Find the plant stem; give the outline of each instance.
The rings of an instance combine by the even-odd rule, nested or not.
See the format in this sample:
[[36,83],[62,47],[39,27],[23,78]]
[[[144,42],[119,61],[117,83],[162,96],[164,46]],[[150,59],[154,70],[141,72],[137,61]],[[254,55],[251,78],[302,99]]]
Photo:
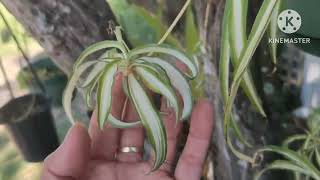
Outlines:
[[39,87],[43,94],[46,94],[46,90],[40,79],[32,65],[29,58],[28,57],[24,51],[16,35],[9,24],[9,23],[6,18],[2,11],[0,11],[0,15],[7,29],[11,35],[17,47],[19,52],[22,54],[23,58],[26,62],[30,70],[30,71],[34,78],[36,83]]
[[171,33],[173,29],[181,18],[184,13],[189,5],[191,1],[192,0],[187,0],[177,16],[174,20],[173,22],[168,29],[161,39],[159,40],[158,45],[162,44],[170,33]]
[[14,94],[11,86],[6,72],[4,66],[2,62],[2,60],[0,57],[0,67],[4,78],[6,83],[7,88],[10,94],[11,99],[14,99]]

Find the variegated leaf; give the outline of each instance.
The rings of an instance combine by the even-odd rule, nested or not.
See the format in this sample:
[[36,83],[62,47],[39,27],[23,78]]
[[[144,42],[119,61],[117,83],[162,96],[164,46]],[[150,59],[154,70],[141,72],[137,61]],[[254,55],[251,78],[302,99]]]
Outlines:
[[225,110],[224,125],[224,132],[227,133],[227,131],[229,124],[232,109],[232,105],[234,101],[240,84],[243,76],[243,74],[246,70],[249,63],[257,47],[261,40],[268,25],[270,18],[272,12],[277,1],[278,0],[264,0],[264,1],[259,11],[254,23],[252,30],[250,34],[248,43],[246,47],[243,51],[240,59],[240,63],[235,72],[234,79],[232,83],[231,90]]
[[146,86],[153,91],[164,96],[169,102],[172,107],[174,108],[176,115],[176,120],[179,120],[179,116],[180,112],[177,97],[174,91],[171,87],[172,85],[167,81],[161,80],[166,77],[159,77],[159,74],[157,74],[157,71],[147,67],[143,67],[137,66],[133,69],[145,83]]
[[73,72],[64,91],[63,98],[63,106],[67,116],[69,117],[67,118],[71,121],[72,125],[75,121],[72,114],[71,105],[73,92],[75,89],[78,81],[82,73],[84,72],[90,67],[96,63],[96,61],[88,61],[90,62],[86,62],[79,66],[79,68]]
[[[246,22],[247,16],[248,0],[238,0],[234,1],[231,1],[229,6],[231,6],[229,22],[230,23],[228,29],[230,41],[230,45],[232,57],[232,61],[233,65],[236,69],[241,61],[240,62],[240,57],[242,52],[247,44],[247,39],[246,30],[247,24]],[[262,104],[255,87],[251,75],[250,71],[247,69],[242,78],[241,86],[252,104],[264,117],[265,113],[263,109]]]
[[172,85],[173,85],[181,96],[183,101],[183,106],[182,115],[181,117],[183,120],[188,118],[190,115],[192,110],[193,102],[191,89],[187,81],[183,75],[174,66],[169,63],[158,58],[145,57],[141,58],[141,59],[147,62],[156,64],[163,68],[168,76]]
[[121,42],[105,40],[94,44],[90,46],[82,52],[76,61],[74,66],[74,70],[78,68],[81,63],[90,55],[100,50],[111,48],[115,48],[120,50],[123,54],[125,59],[127,56],[127,52],[122,43]]
[[147,94],[141,85],[134,76],[133,74],[129,74],[128,78],[129,92],[132,100],[141,120],[143,125],[146,130],[147,137],[155,152],[155,160],[152,171],[158,169],[164,162],[166,157],[167,151],[167,142],[165,129],[159,114],[154,107]]
[[107,119],[109,115],[111,109],[112,99],[112,90],[114,82],[114,79],[117,72],[118,66],[117,61],[114,62],[109,64],[105,67],[104,71],[99,80],[99,82],[97,94],[98,114],[98,123],[100,128],[103,129],[105,122]]
[[134,57],[139,55],[141,56],[148,53],[159,53],[169,55],[174,57],[178,60],[180,61],[188,67],[191,72],[190,78],[195,78],[198,72],[197,66],[196,65],[194,61],[186,55],[178,50],[171,48],[166,47],[162,45],[147,45],[142,47],[134,49],[129,53],[129,57],[130,59]]
[[[273,162],[264,169],[259,172],[254,176],[254,180],[259,180],[263,174],[267,171],[272,170],[288,170],[293,172],[302,174],[307,175],[312,175],[312,173],[305,169],[289,161],[281,160],[277,160]],[[319,177],[315,179],[319,180]]]

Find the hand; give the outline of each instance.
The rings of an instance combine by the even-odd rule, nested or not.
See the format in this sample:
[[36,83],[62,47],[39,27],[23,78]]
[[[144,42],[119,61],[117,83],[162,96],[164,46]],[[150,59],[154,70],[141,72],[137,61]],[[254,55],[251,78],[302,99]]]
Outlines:
[[[98,129],[95,113],[91,119],[89,132],[80,124],[74,125],[69,131],[64,141],[59,148],[46,159],[44,163],[44,168],[42,176],[42,180],[137,180],[171,180],[175,179],[180,180],[199,180],[201,176],[202,168],[210,141],[213,127],[213,109],[211,104],[205,100],[201,100],[195,106],[191,118],[190,128],[186,144],[174,171],[171,163],[175,161],[176,155],[176,146],[179,132],[181,128],[181,121],[176,126],[175,116],[171,109],[165,107],[163,102],[161,109],[168,114],[163,119],[166,129],[168,141],[168,150],[166,162],[162,165],[160,169],[149,174],[153,164],[152,160],[142,161],[142,153],[121,153],[117,152],[119,148],[123,147],[132,146],[137,147],[142,150],[145,138],[143,128],[139,127],[122,130],[113,128],[107,125],[102,131]],[[122,112],[125,97],[121,89],[121,82],[117,80],[113,92],[113,97],[112,114],[119,118]],[[138,119],[134,107],[129,104],[126,113],[125,118],[128,122]]]

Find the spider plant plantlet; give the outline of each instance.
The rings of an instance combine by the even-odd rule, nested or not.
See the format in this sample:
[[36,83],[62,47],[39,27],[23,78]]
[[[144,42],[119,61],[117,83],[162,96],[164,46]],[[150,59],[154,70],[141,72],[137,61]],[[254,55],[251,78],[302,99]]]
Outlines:
[[[154,107],[152,99],[147,92],[152,91],[165,97],[169,105],[174,109],[177,120],[184,120],[188,118],[192,110],[193,101],[188,80],[195,78],[197,76],[198,70],[194,60],[184,53],[171,47],[157,44],[152,44],[130,50],[123,40],[120,27],[116,27],[115,33],[117,40],[113,41],[106,40],[92,45],[83,51],[75,63],[73,71],[64,93],[63,101],[63,105],[69,119],[74,122],[71,107],[72,94],[78,84],[85,89],[87,106],[92,107],[93,91],[97,91],[96,95],[97,117],[99,126],[102,130],[106,122],[112,126],[118,128],[128,128],[141,125],[145,128],[147,137],[155,153],[154,165],[152,171],[158,169],[165,162],[167,147],[166,132],[159,111]],[[127,123],[122,118],[118,119],[111,114],[112,94],[113,86],[115,82],[115,76],[122,73],[122,87],[127,97],[133,104],[138,114],[139,118],[136,122]],[[183,63],[188,67],[189,73],[180,72],[175,66],[167,61],[174,59]],[[106,51],[96,60],[87,60],[89,55],[102,50]],[[176,93],[179,93],[183,102],[181,107]],[[85,79],[80,82],[80,79]]]

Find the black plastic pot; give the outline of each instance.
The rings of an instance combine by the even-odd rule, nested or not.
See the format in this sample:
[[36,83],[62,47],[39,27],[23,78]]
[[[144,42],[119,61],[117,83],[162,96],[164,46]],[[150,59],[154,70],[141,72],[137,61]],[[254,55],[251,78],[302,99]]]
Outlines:
[[33,162],[40,162],[42,161],[59,146],[58,139],[50,109],[50,103],[48,99],[42,95],[36,94],[26,95],[22,97],[16,98],[7,103],[5,106],[0,109],[0,123],[6,125],[13,138],[19,149],[26,161]]

